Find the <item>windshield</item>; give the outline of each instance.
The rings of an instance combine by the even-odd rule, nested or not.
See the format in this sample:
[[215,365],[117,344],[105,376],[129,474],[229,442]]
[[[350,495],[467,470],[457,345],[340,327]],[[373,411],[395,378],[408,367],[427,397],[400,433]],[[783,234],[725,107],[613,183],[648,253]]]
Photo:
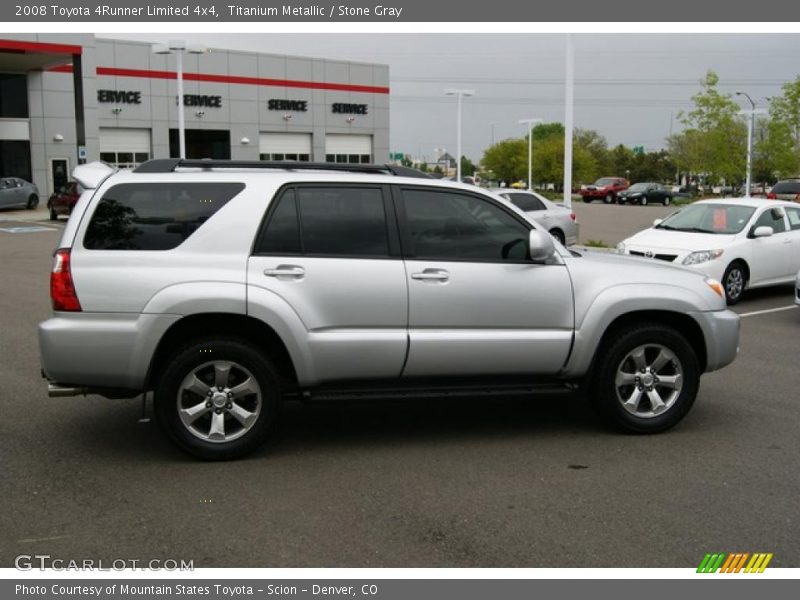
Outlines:
[[613,178],[601,178],[596,181],[594,185],[597,186],[604,186],[614,184],[616,180]]
[[628,191],[636,192],[637,191],[645,191],[652,185],[648,183],[637,183],[628,188]]
[[729,204],[694,204],[672,214],[655,228],[663,229],[718,234],[733,234],[741,232],[755,211],[754,207]]

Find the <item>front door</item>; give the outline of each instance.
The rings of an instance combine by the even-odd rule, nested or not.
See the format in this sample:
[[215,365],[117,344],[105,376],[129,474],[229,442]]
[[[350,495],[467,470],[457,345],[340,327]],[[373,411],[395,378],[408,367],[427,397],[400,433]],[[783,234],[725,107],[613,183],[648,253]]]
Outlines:
[[750,231],[762,226],[767,226],[773,228],[773,236],[752,239],[752,249],[751,268],[751,285],[756,285],[787,277],[793,273],[791,268],[792,232],[787,231],[783,209],[779,207],[771,207],[763,210],[757,218]]
[[66,185],[69,180],[69,160],[66,158],[53,158],[50,162],[50,177],[51,193],[57,191]]
[[534,264],[527,257],[530,225],[498,202],[480,194],[410,186],[402,188],[400,208],[409,295],[409,354],[403,376],[519,374],[556,374],[561,368],[569,355],[574,325],[572,288],[568,272],[564,264]]

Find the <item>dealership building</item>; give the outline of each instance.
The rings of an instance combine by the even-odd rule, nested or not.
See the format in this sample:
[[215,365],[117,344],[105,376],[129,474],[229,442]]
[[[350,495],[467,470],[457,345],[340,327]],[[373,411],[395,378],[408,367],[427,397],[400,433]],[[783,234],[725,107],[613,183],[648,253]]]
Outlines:
[[[179,156],[177,77],[177,51],[164,55],[150,44],[96,38],[90,34],[2,34],[0,41],[0,176],[18,176],[38,184],[42,197],[65,184],[74,165],[99,159],[123,168],[132,167],[148,159]],[[249,160],[288,160],[348,163],[387,162],[389,154],[389,71],[386,65],[346,62],[323,59],[191,47],[182,53],[184,91],[185,145],[187,158],[211,158]]]

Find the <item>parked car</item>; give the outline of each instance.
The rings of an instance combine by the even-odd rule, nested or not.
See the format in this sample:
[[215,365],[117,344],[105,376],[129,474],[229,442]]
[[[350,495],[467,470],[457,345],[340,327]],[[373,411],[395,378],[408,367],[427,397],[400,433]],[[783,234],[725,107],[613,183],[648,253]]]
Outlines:
[[795,284],[795,303],[799,305],[800,305],[800,270],[799,270],[796,277]]
[[793,282],[800,265],[800,207],[793,203],[752,198],[738,198],[700,201],[680,209],[662,221],[656,220],[653,227],[640,232],[620,243],[617,248],[620,253],[657,259],[686,266],[723,282],[728,305],[738,303],[745,289]]
[[509,201],[549,231],[549,233],[563,245],[578,244],[579,230],[575,212],[565,207],[552,202],[538,194],[531,191],[510,190],[506,188],[494,188],[490,190]]
[[511,203],[473,186],[395,175],[389,166],[362,165],[344,170],[330,164],[233,162],[228,161],[160,159],[120,172],[100,162],[77,166],[73,177],[89,190],[75,206],[54,256],[50,290],[55,314],[38,326],[42,366],[51,397],[95,393],[123,399],[153,390],[155,416],[169,437],[182,449],[204,459],[230,459],[254,450],[269,437],[283,401],[292,399],[385,398],[574,392],[576,385],[611,423],[630,432],[655,433],[675,425],[688,413],[697,395],[701,374],[730,364],[738,353],[739,317],[726,308],[720,283],[687,269],[613,255],[570,252]]
[[78,183],[73,181],[60,188],[50,196],[47,203],[47,207],[49,211],[50,220],[57,220],[59,215],[70,215],[81,194],[83,193],[83,189]]
[[630,184],[626,179],[617,177],[604,177],[597,180],[594,184],[582,187],[579,193],[582,197],[584,202],[592,202],[595,200],[601,200],[608,205],[616,202],[617,195],[628,188]]
[[26,208],[31,210],[37,208],[39,201],[39,193],[36,185],[17,177],[5,177],[0,179],[0,208]]
[[619,192],[616,198],[620,204],[635,203],[642,205],[646,205],[649,203],[660,203],[665,206],[670,205],[673,195],[671,189],[661,184],[653,182],[644,182],[634,184],[626,190]]
[[777,182],[772,188],[767,196],[767,198],[774,200],[779,200],[800,202],[800,178],[796,178],[792,179],[788,179]]

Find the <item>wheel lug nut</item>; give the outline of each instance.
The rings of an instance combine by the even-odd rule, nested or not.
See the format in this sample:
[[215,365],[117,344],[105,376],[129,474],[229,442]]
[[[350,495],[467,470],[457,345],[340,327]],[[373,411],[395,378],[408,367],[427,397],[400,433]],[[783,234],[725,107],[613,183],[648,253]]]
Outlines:
[[222,386],[218,386],[217,388],[219,392],[220,390],[220,393],[223,389],[223,387]]
[[232,392],[228,392],[227,395],[228,398],[232,398],[233,395]]
[[227,403],[226,405],[226,409],[230,409],[232,408],[232,404],[231,403]]
[[207,395],[208,397],[212,397],[213,396],[213,392],[212,391],[208,391]]
[[207,408],[209,408],[213,405],[212,404],[211,402],[207,402],[206,405]]

